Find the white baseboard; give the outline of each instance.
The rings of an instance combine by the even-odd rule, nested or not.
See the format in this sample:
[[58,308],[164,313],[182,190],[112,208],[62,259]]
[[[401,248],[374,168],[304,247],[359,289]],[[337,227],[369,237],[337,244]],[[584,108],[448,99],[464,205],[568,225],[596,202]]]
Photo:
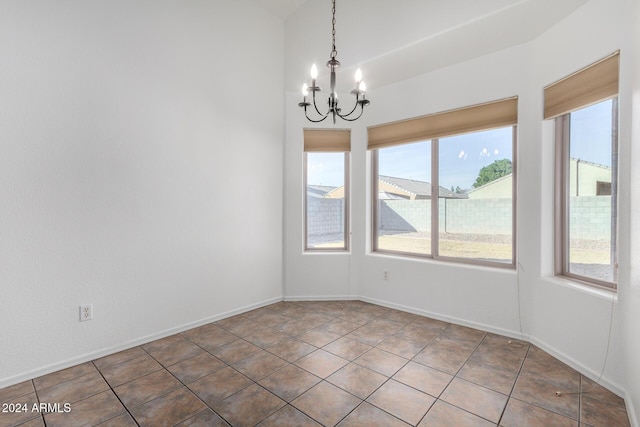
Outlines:
[[296,301],[339,301],[360,300],[359,296],[349,295],[316,295],[314,296],[287,296],[282,300],[291,302]]
[[[532,344],[538,347],[547,353],[594,381],[598,381],[601,372],[596,372],[579,362],[554,348],[543,341],[534,337],[533,337],[528,341]],[[618,384],[611,381],[603,375],[599,382],[600,385],[619,396],[626,397],[626,390]]]
[[439,313],[432,312],[412,307],[367,297],[359,297],[359,300],[386,307],[427,317],[455,324],[485,331],[529,342],[529,337],[523,334],[519,331],[505,329],[470,321],[452,316],[443,315]]
[[631,427],[638,427],[640,426],[633,403],[633,401],[629,393],[625,393],[625,403]]
[[22,373],[18,375],[6,378],[0,380],[0,389],[51,373],[87,362],[159,339],[229,317],[240,314],[275,303],[283,301],[283,297],[276,297],[215,315],[156,333],[152,334],[120,344],[120,345],[104,348],[94,352],[88,353],[40,368]]

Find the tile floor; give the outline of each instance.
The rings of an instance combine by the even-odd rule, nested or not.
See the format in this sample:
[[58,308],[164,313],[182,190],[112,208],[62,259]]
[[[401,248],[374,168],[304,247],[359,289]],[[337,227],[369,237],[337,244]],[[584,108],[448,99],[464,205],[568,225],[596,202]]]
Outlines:
[[[597,427],[630,426],[623,400],[531,344],[492,334],[354,300],[326,302],[282,302],[210,324],[0,390],[0,402],[27,405],[27,412],[0,413],[0,426],[229,426],[408,426],[556,426]],[[31,410],[34,403],[61,404],[46,413]],[[557,389],[567,393],[556,397]]]

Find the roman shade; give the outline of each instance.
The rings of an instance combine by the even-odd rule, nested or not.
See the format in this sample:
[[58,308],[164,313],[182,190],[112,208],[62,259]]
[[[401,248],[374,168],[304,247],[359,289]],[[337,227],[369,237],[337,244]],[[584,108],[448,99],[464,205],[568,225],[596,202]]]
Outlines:
[[350,152],[350,129],[304,129],[304,152]]
[[374,126],[368,128],[368,149],[377,149],[407,143],[420,141],[507,126],[515,125],[517,121],[517,97],[513,97],[495,101],[396,122]]
[[619,50],[611,55],[572,74],[544,88],[544,119],[550,119],[607,99],[616,96],[618,92],[619,60]]

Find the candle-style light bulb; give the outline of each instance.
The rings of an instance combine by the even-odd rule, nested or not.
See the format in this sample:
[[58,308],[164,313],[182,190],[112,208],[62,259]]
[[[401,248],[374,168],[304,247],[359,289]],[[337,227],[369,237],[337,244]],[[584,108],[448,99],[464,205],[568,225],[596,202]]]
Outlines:
[[360,68],[358,68],[355,73],[355,79],[356,85],[360,83],[362,80],[362,72]]
[[302,87],[302,91],[303,97],[306,97],[308,94],[308,86],[305,82]]
[[316,64],[313,64],[310,72],[312,80],[316,80],[316,79],[318,75],[318,70]]
[[359,91],[363,92],[362,93],[366,92],[366,85],[364,81],[361,81],[359,85]]

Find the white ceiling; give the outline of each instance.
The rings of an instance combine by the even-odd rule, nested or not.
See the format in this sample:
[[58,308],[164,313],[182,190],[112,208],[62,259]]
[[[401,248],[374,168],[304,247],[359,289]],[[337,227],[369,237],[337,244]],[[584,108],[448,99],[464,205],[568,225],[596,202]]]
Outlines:
[[255,2],[263,6],[263,7],[282,19],[285,20],[297,9],[308,0],[252,0]]
[[[336,31],[338,58],[342,64],[339,74],[347,74],[341,81],[350,82],[352,73],[358,67],[362,69],[367,85],[371,89],[416,76],[457,63],[524,43],[534,39],[590,0],[394,0],[393,4],[388,0],[342,0],[338,3]],[[330,52],[331,0],[254,0],[288,15],[285,21],[285,84],[288,91],[297,91],[308,74],[310,63],[318,64],[321,78],[326,78],[327,68],[321,66],[327,59]]]

